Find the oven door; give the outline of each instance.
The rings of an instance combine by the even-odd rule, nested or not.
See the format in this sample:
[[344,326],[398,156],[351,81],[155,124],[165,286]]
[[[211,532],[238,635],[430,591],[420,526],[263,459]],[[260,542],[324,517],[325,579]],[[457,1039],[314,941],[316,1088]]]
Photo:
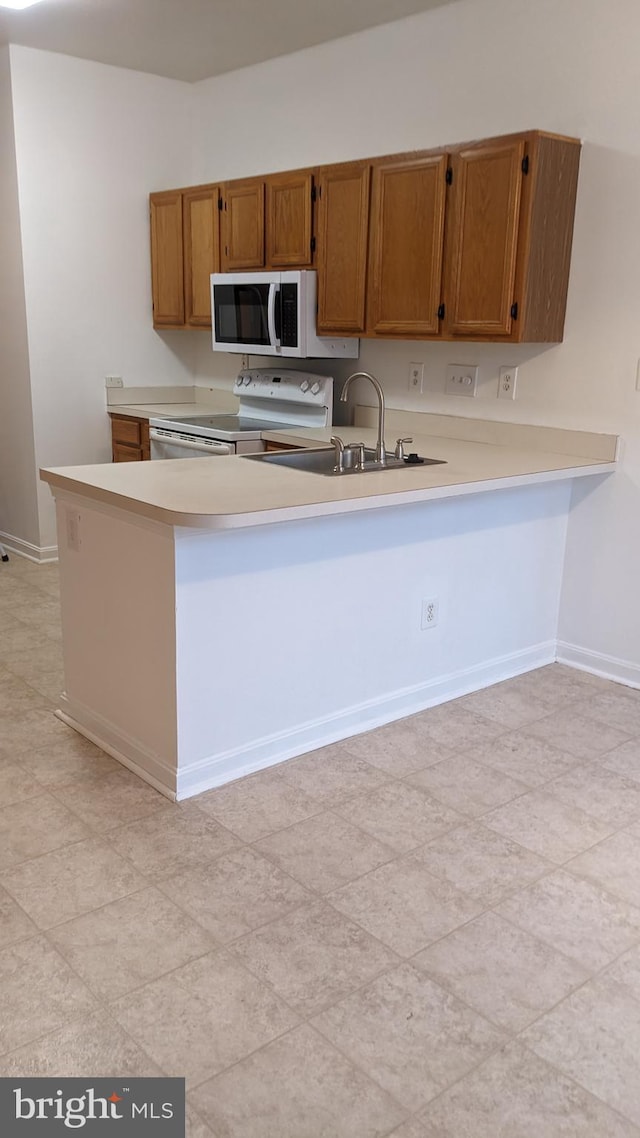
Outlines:
[[229,455],[235,453],[235,445],[231,443],[224,443],[214,440],[200,438],[158,428],[151,428],[149,433],[150,443],[150,460],[157,460],[212,457]]

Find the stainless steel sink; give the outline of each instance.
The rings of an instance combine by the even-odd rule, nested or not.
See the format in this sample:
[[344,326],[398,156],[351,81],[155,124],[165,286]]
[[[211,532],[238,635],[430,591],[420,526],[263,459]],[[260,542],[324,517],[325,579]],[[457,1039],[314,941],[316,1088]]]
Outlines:
[[387,453],[384,467],[375,461],[375,448],[365,448],[365,467],[348,466],[349,458],[346,454],[345,468],[341,471],[335,470],[335,452],[333,447],[329,447],[283,451],[269,451],[240,456],[249,460],[291,468],[297,470],[332,476],[339,476],[404,468],[421,469],[424,465],[443,464],[446,460],[425,458],[423,463],[411,463],[394,457],[393,453]]

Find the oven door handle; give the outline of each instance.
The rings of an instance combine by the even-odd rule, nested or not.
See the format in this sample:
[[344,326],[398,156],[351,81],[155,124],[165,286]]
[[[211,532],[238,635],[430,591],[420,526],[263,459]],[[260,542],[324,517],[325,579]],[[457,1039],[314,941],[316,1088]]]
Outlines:
[[281,349],[281,341],[277,334],[275,314],[276,312],[276,300],[280,292],[280,284],[273,282],[269,284],[268,307],[268,329],[271,346],[277,351]]
[[232,453],[230,446],[224,443],[216,442],[210,444],[200,443],[182,438],[180,436],[163,433],[157,429],[151,428],[149,432],[149,438],[160,443],[165,443],[170,445],[179,446],[182,448],[210,454],[214,453],[222,455],[228,455]]

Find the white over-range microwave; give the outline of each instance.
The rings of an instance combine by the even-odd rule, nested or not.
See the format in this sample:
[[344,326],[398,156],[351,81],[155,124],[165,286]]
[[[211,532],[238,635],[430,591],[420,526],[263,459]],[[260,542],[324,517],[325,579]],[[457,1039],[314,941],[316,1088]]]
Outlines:
[[272,356],[307,358],[357,358],[359,353],[359,339],[318,336],[316,330],[317,273],[311,270],[211,274],[211,301],[213,350]]

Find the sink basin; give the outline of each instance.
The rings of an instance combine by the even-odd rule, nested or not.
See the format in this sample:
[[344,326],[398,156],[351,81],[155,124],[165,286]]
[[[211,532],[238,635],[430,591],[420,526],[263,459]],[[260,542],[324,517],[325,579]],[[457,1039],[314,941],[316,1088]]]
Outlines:
[[[386,466],[381,466],[375,462],[375,449],[365,447],[365,465],[363,469],[348,466],[340,473],[335,471],[335,457],[334,448],[324,447],[284,451],[269,451],[240,456],[249,460],[262,462],[323,475],[338,476],[382,471],[403,468],[411,468],[420,469],[425,465],[442,464],[445,460],[425,458],[423,463],[417,464],[408,463],[402,460],[395,459],[392,453],[388,453]],[[348,462],[348,453],[345,457]]]

